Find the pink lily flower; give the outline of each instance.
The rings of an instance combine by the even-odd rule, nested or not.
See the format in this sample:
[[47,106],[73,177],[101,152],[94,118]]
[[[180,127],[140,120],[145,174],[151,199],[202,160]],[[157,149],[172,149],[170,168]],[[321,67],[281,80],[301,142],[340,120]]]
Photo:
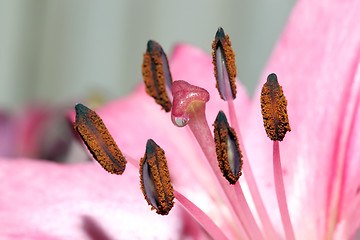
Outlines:
[[[351,1],[314,2],[300,1],[295,9],[284,34],[281,38],[265,71],[266,75],[274,71],[278,76],[287,99],[291,131],[281,143],[281,162],[291,226],[284,225],[283,214],[279,208],[272,170],[272,146],[264,131],[259,98],[265,75],[252,102],[241,85],[237,82],[237,96],[234,102],[235,116],[244,141],[241,146],[247,155],[240,183],[244,188],[245,200],[250,205],[251,213],[245,216],[249,222],[243,222],[232,203],[226,202],[216,188],[216,179],[209,171],[203,152],[193,135],[187,129],[174,127],[170,114],[163,111],[145,92],[144,85],[140,85],[132,95],[109,104],[97,111],[117,144],[129,159],[139,159],[143,156],[147,139],[152,138],[165,152],[176,193],[175,206],[166,217],[158,216],[147,208],[138,186],[135,167],[129,165],[122,177],[108,174],[95,164],[63,165],[25,160],[9,161],[0,161],[0,193],[0,226],[5,226],[0,233],[10,238],[47,239],[70,238],[134,238],[178,238],[182,235],[181,210],[180,205],[184,205],[210,234],[214,233],[228,238],[263,239],[284,239],[288,232],[292,232],[296,239],[354,239],[360,226],[360,152],[356,150],[360,140],[357,134],[360,130],[359,120],[360,73],[359,69],[360,31],[358,8],[360,4]],[[211,57],[196,48],[186,45],[178,45],[169,61],[173,79],[183,79],[208,91],[211,97],[206,104],[206,118],[212,123],[219,111],[223,110],[227,116],[231,115],[226,102],[221,100],[214,86],[215,82]],[[251,165],[260,194],[254,197],[247,176],[248,165]],[[263,201],[269,221],[263,219],[264,213],[258,210],[256,201]],[[186,198],[196,205],[187,204]],[[197,206],[205,213],[199,212]]]

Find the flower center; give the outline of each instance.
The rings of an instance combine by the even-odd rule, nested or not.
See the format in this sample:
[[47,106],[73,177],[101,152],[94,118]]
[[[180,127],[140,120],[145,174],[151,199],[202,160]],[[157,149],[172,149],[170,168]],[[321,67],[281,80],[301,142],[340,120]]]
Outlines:
[[[147,93],[167,112],[171,112],[171,119],[175,126],[180,127],[188,126],[198,143],[207,160],[215,180],[216,188],[231,216],[230,223],[234,226],[232,235],[243,239],[278,239],[279,237],[270,220],[261,197],[245,150],[232,100],[236,97],[236,90],[235,79],[236,75],[235,56],[228,37],[220,27],[213,43],[213,62],[217,88],[221,98],[228,103],[231,127],[224,112],[220,111],[214,123],[214,134],[212,134],[205,115],[206,105],[210,98],[208,91],[200,87],[194,86],[183,80],[173,81],[171,75],[166,55],[159,44],[154,41],[149,41],[144,56],[142,70]],[[140,167],[137,161],[128,157],[129,162],[139,168],[141,188],[147,202],[158,214],[167,215],[172,208],[174,198],[211,234],[225,240],[226,234],[203,212],[172,186],[165,156],[165,151],[150,138],[147,143],[144,157],[140,161]],[[280,158],[279,143],[290,129],[286,107],[287,103],[275,74],[270,74],[262,90],[261,105],[265,129],[270,139],[274,141],[273,156],[276,191],[281,217],[286,239],[295,239],[288,211]],[[95,112],[78,103],[76,107],[76,118],[75,127],[95,159],[110,173],[121,174],[125,169],[126,161],[101,119]],[[243,164],[243,171],[259,220],[256,221],[238,180],[242,173]]]

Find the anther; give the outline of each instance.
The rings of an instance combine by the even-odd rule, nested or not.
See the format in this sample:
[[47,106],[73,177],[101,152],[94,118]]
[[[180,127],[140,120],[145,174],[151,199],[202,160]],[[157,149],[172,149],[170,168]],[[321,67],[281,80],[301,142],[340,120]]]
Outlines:
[[231,43],[229,39],[229,36],[225,34],[222,28],[220,27],[215,35],[215,39],[212,44],[213,54],[212,52],[214,69],[216,80],[216,86],[219,92],[220,96],[223,100],[236,99],[236,87],[235,82],[236,72],[235,59],[235,55],[231,47]]
[[262,89],[261,96],[261,106],[265,130],[269,138],[274,141],[282,141],[287,131],[291,131],[288,118],[287,109],[287,101],[283,93],[282,87],[278,83],[276,74],[273,73],[268,76],[267,81],[264,85]]
[[168,113],[171,109],[171,103],[172,99],[171,95],[172,79],[168,63],[167,57],[161,46],[156,42],[150,39],[147,44],[147,49],[144,56],[142,67],[142,72],[144,80],[146,87],[146,91],[150,96],[154,98],[157,103]]
[[216,148],[216,152],[219,166],[222,172],[224,177],[228,180],[230,184],[235,184],[239,178],[242,174],[241,171],[243,163],[242,156],[239,146],[238,139],[235,130],[229,126],[225,114],[220,110],[213,125],[214,127],[214,136]]
[[122,174],[125,170],[127,161],[126,160],[107,129],[102,120],[95,112],[80,103],[75,106],[76,114],[76,119],[74,123],[74,128],[79,134],[89,150],[93,156],[105,170],[113,174]]
[[140,176],[141,188],[145,198],[148,203],[152,208],[152,210],[155,209],[157,213],[163,215],[167,215],[172,208],[174,203],[174,191],[173,187],[171,183],[169,171],[167,166],[167,162],[165,156],[164,150],[157,145],[152,139],[148,139],[146,146],[145,156],[140,160]]

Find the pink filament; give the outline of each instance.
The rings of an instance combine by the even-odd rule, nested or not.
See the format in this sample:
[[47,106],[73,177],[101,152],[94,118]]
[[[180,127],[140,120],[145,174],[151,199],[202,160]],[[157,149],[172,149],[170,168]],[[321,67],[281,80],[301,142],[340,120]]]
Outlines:
[[212,220],[212,219],[193,203],[180,193],[178,191],[174,190],[174,192],[175,196],[178,201],[189,213],[209,234],[213,239],[224,239],[224,240],[228,239],[225,235],[220,229]]
[[279,142],[274,140],[273,145],[273,163],[274,177],[275,187],[281,218],[285,233],[286,239],[289,240],[295,240],[295,236],[294,233],[289,214],[286,197],[285,186],[284,186],[282,170],[280,157]]
[[251,164],[248,159],[244,144],[242,138],[233,102],[231,99],[227,100],[228,105],[230,122],[232,127],[235,128],[239,141],[240,148],[242,152],[244,162],[243,167],[243,172],[253,200],[256,209],[260,220],[262,224],[264,232],[269,239],[277,239],[279,238],[271,222],[268,214],[266,210],[263,202],[254,176],[251,168]]

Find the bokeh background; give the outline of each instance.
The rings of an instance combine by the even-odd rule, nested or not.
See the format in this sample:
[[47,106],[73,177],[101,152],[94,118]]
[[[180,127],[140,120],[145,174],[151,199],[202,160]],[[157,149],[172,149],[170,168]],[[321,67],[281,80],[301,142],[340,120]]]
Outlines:
[[261,1],[189,1],[92,1],[64,0],[60,1],[38,0],[10,0],[0,2],[0,109],[14,110],[34,101],[56,104],[70,104],[92,96],[99,96],[106,101],[125,95],[141,80],[141,71],[142,55],[145,50],[147,40],[152,39],[158,41],[169,55],[175,43],[184,42],[193,44],[210,53],[214,35],[218,27],[222,26],[231,39],[236,56],[239,79],[245,84],[251,94],[262,72],[264,66],[294,4],[295,0]]

